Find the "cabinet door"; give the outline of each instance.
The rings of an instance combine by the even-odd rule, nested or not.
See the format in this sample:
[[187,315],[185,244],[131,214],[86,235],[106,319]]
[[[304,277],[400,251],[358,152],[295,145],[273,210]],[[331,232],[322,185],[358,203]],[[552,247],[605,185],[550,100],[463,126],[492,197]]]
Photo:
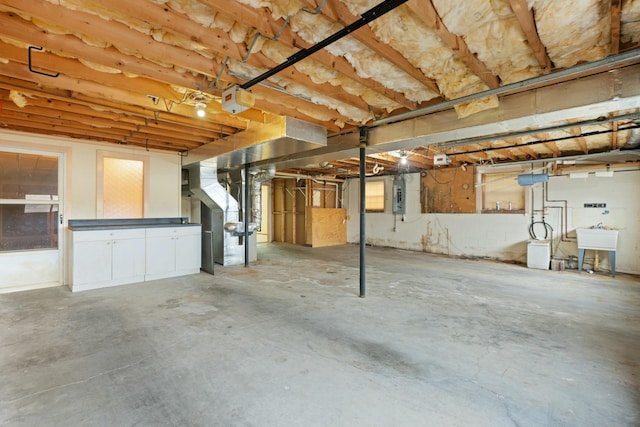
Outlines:
[[114,281],[121,281],[129,279],[132,281],[143,281],[145,272],[145,238],[136,238],[134,239],[118,239],[113,241],[112,250],[113,261],[112,264],[112,277]]
[[76,241],[73,245],[73,264],[74,268],[73,275],[73,284],[74,288],[78,285],[109,282],[111,280],[112,266],[112,242],[109,240],[99,240],[95,241]]
[[186,272],[199,272],[201,265],[201,233],[188,233],[190,234],[178,236],[176,240],[176,270],[179,272],[185,271]]
[[147,235],[146,242],[146,276],[161,277],[162,274],[175,272],[175,236],[151,236]]

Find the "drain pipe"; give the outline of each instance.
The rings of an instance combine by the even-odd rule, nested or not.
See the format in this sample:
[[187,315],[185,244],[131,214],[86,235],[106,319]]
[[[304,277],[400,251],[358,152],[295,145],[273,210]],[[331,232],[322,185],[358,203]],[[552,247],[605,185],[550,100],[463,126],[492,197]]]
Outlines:
[[360,290],[359,297],[364,299],[366,291],[366,262],[365,258],[366,240],[366,229],[365,225],[366,213],[365,183],[366,173],[365,162],[366,156],[365,152],[368,141],[368,127],[360,127],[359,148],[359,156],[360,166],[359,170],[360,194]]

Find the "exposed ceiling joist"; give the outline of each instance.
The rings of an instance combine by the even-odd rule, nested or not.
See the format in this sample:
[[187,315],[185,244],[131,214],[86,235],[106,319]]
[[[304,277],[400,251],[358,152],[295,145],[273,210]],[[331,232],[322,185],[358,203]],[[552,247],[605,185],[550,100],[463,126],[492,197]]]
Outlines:
[[509,0],[512,8],[529,43],[540,66],[545,72],[549,72],[552,68],[552,64],[545,47],[540,38],[537,31],[533,11],[529,8],[526,0]]
[[[234,149],[233,141],[247,130],[265,126],[283,115],[322,125],[332,137],[327,146],[307,154],[297,152],[284,156],[283,167],[310,157],[319,173],[357,172],[357,159],[338,160],[357,149],[357,127],[372,126],[369,163],[376,162],[388,173],[398,168],[398,150],[407,150],[412,168],[433,168],[432,156],[421,145],[445,144],[437,150],[454,155],[454,162],[515,162],[597,152],[624,147],[631,134],[629,127],[640,107],[634,102],[640,82],[631,70],[637,70],[640,35],[634,2],[614,0],[603,6],[598,0],[558,3],[511,0],[503,2],[448,0],[408,1],[341,40],[250,88],[256,97],[254,107],[235,115],[222,108],[220,90],[234,84],[241,86],[340,29],[348,26],[373,3],[360,0],[227,0],[137,0],[77,0],[61,2],[54,0],[0,0],[0,116],[6,129],[72,137],[179,152],[197,152],[200,147],[215,145],[217,154]],[[551,84],[565,91],[514,102],[514,94],[537,91]],[[207,94],[206,118],[195,117],[194,95]],[[606,123],[584,124],[596,115],[604,117]],[[320,163],[337,165],[331,172]]]
[[477,58],[475,54],[471,52],[463,38],[450,32],[442,21],[431,0],[409,0],[406,5],[428,26],[437,34],[446,45],[450,47],[467,66],[490,88],[496,88],[499,84],[499,79]]

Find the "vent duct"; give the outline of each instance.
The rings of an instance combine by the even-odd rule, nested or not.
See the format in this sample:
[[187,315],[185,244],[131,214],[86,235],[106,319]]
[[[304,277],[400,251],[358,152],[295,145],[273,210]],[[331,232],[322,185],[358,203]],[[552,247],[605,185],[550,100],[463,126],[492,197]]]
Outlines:
[[225,230],[225,223],[239,223],[239,207],[238,202],[221,184],[218,179],[217,163],[213,161],[196,163],[187,166],[189,177],[189,194],[201,201],[201,220],[203,232],[203,266],[211,264],[210,259],[221,265],[237,265],[244,263],[244,254],[243,243],[240,238],[234,236]]
[[261,189],[263,183],[272,179],[275,177],[276,170],[274,165],[270,165],[266,170],[251,171],[251,196],[252,200],[251,205],[251,223],[255,225],[255,230],[259,231],[261,230],[262,214],[261,200],[262,188]]
[[327,131],[324,127],[289,117],[278,117],[269,123],[263,124],[210,143],[189,151],[189,155],[182,160],[186,162],[194,162],[217,159],[217,165],[219,170],[231,169],[246,164],[253,164],[257,162],[295,154],[327,146]]
[[[640,148],[640,127],[636,127],[632,129],[631,128],[629,140],[626,143],[622,148],[624,150]],[[639,122],[636,126],[640,126]]]

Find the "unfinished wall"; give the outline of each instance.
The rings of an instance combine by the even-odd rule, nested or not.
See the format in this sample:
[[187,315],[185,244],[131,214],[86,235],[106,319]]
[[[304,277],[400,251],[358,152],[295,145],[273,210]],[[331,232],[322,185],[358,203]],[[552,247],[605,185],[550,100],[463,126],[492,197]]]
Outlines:
[[306,180],[284,179],[276,178],[271,181],[273,192],[273,231],[273,241],[278,242],[304,245],[306,240],[305,231],[305,211],[307,195]]
[[[367,213],[366,222],[367,244],[457,256],[489,258],[526,263],[527,243],[529,239],[530,214],[422,214],[420,200],[420,174],[409,174],[407,178],[407,212],[404,219],[391,213],[391,192],[387,192],[385,213]],[[587,180],[571,180],[566,176],[552,177],[548,186],[551,199],[567,199],[569,208],[569,236],[575,237],[574,228],[591,226],[601,222],[610,227],[620,229],[616,271],[621,272],[640,274],[640,249],[637,244],[640,239],[640,201],[636,194],[640,180],[640,171],[630,172],[616,172],[613,178],[595,178],[592,173]],[[345,183],[345,205],[347,209],[347,240],[351,243],[359,242],[359,184],[356,178]],[[556,257],[566,258],[570,255],[577,255],[576,241],[560,242],[560,232],[554,234]],[[556,230],[560,230],[560,209],[548,207],[562,203],[547,203],[545,220]],[[531,198],[535,210],[541,207],[542,184],[535,184]],[[583,202],[606,202],[609,214],[603,214],[604,210],[584,209]],[[605,270],[609,269],[607,253],[600,255],[601,267]],[[389,189],[392,185],[393,177],[384,177]],[[588,253],[585,266],[592,262],[593,256]],[[534,219],[540,220],[538,213]]]
[[463,167],[434,169],[426,171],[422,179],[422,213],[472,213],[476,212],[476,199],[474,175],[474,167],[470,165]]

